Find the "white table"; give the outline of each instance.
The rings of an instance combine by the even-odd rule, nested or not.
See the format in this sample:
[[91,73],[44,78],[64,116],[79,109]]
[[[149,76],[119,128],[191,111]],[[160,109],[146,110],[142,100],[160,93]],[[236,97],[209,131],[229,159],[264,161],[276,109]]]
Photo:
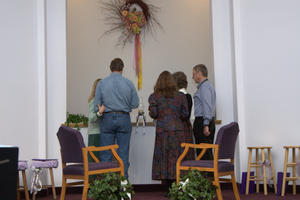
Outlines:
[[152,165],[154,149],[155,135],[155,126],[137,127],[133,126],[131,136],[129,156],[129,160],[130,164],[128,172],[129,176],[129,180],[131,184],[160,184],[161,181],[152,180]]
[[[132,129],[129,154],[129,159],[130,165],[128,171],[129,176],[129,180],[131,184],[160,184],[161,181],[152,180],[152,165],[154,149],[155,135],[155,126],[144,126],[146,127],[138,126],[140,127],[133,126]],[[80,133],[81,131],[84,141],[85,145],[87,146],[88,137],[87,132],[87,128],[80,128]]]

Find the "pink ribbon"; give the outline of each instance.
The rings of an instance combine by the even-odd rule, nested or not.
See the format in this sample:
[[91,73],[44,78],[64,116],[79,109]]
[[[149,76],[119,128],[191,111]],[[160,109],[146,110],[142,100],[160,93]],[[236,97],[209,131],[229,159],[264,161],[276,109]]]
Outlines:
[[270,160],[265,160],[264,162],[260,161],[257,163],[260,165],[259,178],[263,178],[263,166],[265,166],[266,172],[266,176],[268,180],[271,180],[272,178],[272,169]]

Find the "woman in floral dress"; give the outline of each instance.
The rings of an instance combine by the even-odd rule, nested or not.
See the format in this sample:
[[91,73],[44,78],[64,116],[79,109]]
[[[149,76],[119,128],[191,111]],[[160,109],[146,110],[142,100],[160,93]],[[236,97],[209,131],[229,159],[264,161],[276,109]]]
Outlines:
[[176,83],[170,72],[164,71],[159,75],[153,92],[148,99],[149,103],[149,115],[156,120],[156,135],[152,171],[152,176],[153,180],[161,180],[168,183],[176,179],[176,162],[183,150],[180,145],[184,140],[184,127],[182,119],[187,119],[189,115],[187,101],[185,95],[179,92],[178,91]]

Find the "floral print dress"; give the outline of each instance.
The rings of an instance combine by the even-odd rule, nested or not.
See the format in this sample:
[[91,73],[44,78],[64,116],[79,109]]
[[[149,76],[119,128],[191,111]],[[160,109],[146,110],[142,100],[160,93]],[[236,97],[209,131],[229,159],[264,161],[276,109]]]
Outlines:
[[152,170],[152,176],[153,180],[171,180],[176,179],[176,163],[178,158],[183,150],[180,145],[185,141],[183,119],[187,119],[189,115],[188,108],[187,100],[185,95],[179,92],[172,98],[167,98],[159,94],[154,93],[150,95],[148,100],[149,104],[149,115],[154,119],[156,119],[156,134],[154,152]]

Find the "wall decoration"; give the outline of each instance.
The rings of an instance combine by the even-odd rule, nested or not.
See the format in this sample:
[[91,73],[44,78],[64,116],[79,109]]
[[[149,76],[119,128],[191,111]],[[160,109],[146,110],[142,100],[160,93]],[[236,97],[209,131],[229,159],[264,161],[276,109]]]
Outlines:
[[136,75],[138,78],[138,90],[142,89],[142,65],[141,42],[141,38],[145,38],[147,33],[153,34],[156,28],[162,28],[161,24],[160,24],[155,16],[159,9],[155,6],[147,3],[143,0],[108,0],[102,3],[102,8],[106,16],[104,20],[107,25],[110,26],[108,30],[104,32],[104,35],[110,34],[116,32],[120,32],[119,40],[117,44],[123,46],[134,41],[135,70]]

